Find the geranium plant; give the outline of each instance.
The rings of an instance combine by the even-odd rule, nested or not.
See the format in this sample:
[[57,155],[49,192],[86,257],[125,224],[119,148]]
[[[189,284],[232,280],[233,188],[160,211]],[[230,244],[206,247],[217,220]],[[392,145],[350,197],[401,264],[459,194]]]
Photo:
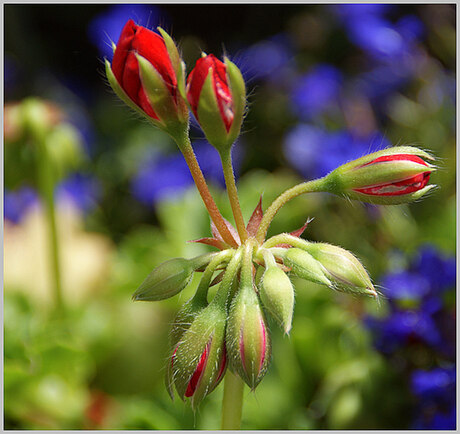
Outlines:
[[[106,60],[106,74],[112,88],[124,102],[174,139],[185,159],[211,219],[211,234],[195,241],[219,250],[190,259],[175,258],[161,264],[151,272],[133,295],[133,300],[156,301],[175,296],[188,285],[194,273],[202,273],[196,293],[179,311],[171,331],[171,353],[167,367],[167,388],[172,398],[176,392],[184,400],[189,400],[193,409],[225,379],[222,421],[222,429],[236,429],[240,427],[244,383],[254,390],[268,371],[272,351],[267,316],[274,317],[287,335],[291,328],[294,304],[294,291],[291,275],[340,291],[377,298],[378,294],[361,262],[350,252],[340,247],[325,243],[307,241],[301,237],[308,224],[296,231],[266,238],[269,226],[276,214],[287,202],[301,194],[315,192],[326,192],[365,202],[386,205],[406,203],[419,199],[435,186],[427,184],[434,169],[432,156],[423,150],[409,146],[391,147],[344,164],[324,177],[297,185],[284,192],[264,211],[260,200],[247,223],[243,218],[234,177],[231,154],[232,146],[239,135],[246,108],[246,92],[244,80],[237,66],[227,58],[220,60],[212,54],[203,54],[187,78],[184,65],[173,39],[160,27],[157,33],[128,20],[116,45],[112,63]],[[190,110],[199,123],[207,139],[219,151],[235,226],[223,218],[210,193],[190,142],[189,133]],[[218,283],[218,290],[213,298],[208,297],[208,289]]]

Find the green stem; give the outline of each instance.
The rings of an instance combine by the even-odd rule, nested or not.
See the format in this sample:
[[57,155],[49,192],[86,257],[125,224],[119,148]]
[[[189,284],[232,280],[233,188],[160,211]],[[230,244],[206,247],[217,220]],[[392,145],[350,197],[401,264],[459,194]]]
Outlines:
[[241,422],[243,402],[244,383],[242,379],[228,370],[227,370],[224,381],[224,391],[222,409],[222,413],[221,430],[239,430],[241,426]]
[[241,251],[242,247],[240,247],[234,254],[232,258],[228,264],[221,283],[217,292],[212,302],[217,304],[226,308],[229,297],[233,284],[235,277],[237,274],[241,265]]
[[198,190],[207,209],[211,219],[225,242],[231,246],[237,247],[238,245],[227,226],[210,192],[191,145],[187,130],[186,132],[174,138],[185,159]]
[[256,235],[256,238],[259,243],[263,242],[266,236],[269,227],[278,210],[290,200],[304,193],[317,192],[323,191],[325,178],[321,178],[319,179],[299,184],[287,190],[275,199],[270,206],[265,212]]
[[242,213],[239,201],[237,189],[233,169],[231,153],[231,149],[227,149],[229,150],[220,154],[221,158],[224,176],[227,188],[227,191],[237,229],[241,242],[242,244],[248,238],[248,234]]
[[48,227],[48,232],[53,284],[54,290],[55,305],[58,312],[62,312],[64,308],[64,303],[62,293],[60,260],[59,255],[59,247],[54,196],[55,180],[54,176],[55,172],[54,168],[50,160],[44,137],[39,137],[36,134],[37,158],[37,169],[39,190],[45,206],[45,210]]
[[211,280],[217,267],[219,267],[222,263],[227,262],[233,257],[235,253],[235,249],[228,249],[230,250],[225,250],[218,253],[216,255],[209,263],[204,271],[195,294],[194,299],[199,302],[207,299],[208,290],[211,282]]

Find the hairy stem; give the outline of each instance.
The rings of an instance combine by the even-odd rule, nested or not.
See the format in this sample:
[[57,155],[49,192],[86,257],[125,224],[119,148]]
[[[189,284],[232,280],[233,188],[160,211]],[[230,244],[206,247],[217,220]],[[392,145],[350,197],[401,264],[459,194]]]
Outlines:
[[227,149],[229,150],[221,154],[221,158],[224,176],[226,184],[227,190],[228,195],[236,225],[236,227],[242,244],[248,238],[248,234],[242,213],[239,201],[237,189],[233,170],[231,153],[231,149]]
[[269,227],[273,219],[281,207],[285,205],[290,200],[304,193],[317,192],[323,191],[324,177],[319,179],[299,184],[287,190],[275,199],[270,206],[265,212],[256,235],[256,238],[259,243],[263,242],[266,236]]
[[200,194],[208,212],[217,229],[225,242],[231,246],[235,247],[238,245],[227,226],[208,188],[207,184],[197,160],[192,147],[187,133],[183,135],[180,139],[175,138],[188,166],[197,188]]
[[221,430],[239,430],[241,425],[241,421],[243,402],[244,383],[242,379],[228,370],[227,369],[224,382],[224,391],[222,407],[222,413]]

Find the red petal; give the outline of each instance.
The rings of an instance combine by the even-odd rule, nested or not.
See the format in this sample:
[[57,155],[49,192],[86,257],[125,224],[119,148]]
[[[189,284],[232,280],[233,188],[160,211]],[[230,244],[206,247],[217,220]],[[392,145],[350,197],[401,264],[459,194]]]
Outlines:
[[261,196],[258,204],[252,214],[247,225],[247,231],[249,236],[255,236],[260,225],[261,221],[263,217],[262,202],[262,196]]
[[199,362],[194,373],[193,374],[187,387],[185,394],[186,397],[189,397],[193,395],[195,391],[199,381],[204,371],[207,360],[209,348],[208,350],[209,345],[210,347],[211,340],[206,346],[202,354]]
[[160,35],[142,26],[138,26],[130,19],[123,29],[116,47],[112,63],[112,70],[121,87],[131,99],[151,117],[158,119],[152,108],[142,87],[140,79],[138,62],[135,53],[137,53],[148,60],[159,73],[165,82],[174,98],[176,97],[177,80],[172,64],[163,39]]
[[393,161],[397,161],[401,160],[408,161],[412,161],[421,164],[425,166],[429,166],[428,165],[424,160],[419,157],[415,155],[409,154],[393,154],[395,155],[391,155],[381,156],[370,162],[366,163],[359,167],[363,167],[368,165],[382,162]]
[[402,181],[374,186],[358,189],[354,189],[354,191],[364,194],[378,196],[395,196],[409,194],[419,190],[425,187],[429,180],[430,176],[430,172],[426,172],[414,176]]
[[221,61],[217,59],[214,55],[211,54],[198,59],[194,68],[190,74],[187,81],[187,99],[196,118],[198,119],[197,110],[202,89],[209,72],[211,72],[213,85],[220,113],[225,125],[227,132],[230,130],[233,120],[233,102],[231,93],[228,84],[226,69],[226,65]]

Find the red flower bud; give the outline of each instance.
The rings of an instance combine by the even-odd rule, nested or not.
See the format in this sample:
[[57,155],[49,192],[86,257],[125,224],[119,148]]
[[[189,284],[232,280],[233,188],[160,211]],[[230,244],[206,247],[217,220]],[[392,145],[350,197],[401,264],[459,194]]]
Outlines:
[[184,98],[184,66],[180,58],[177,48],[169,35],[160,28],[158,34],[129,20],[123,29],[115,49],[113,58],[112,65],[106,60],[106,73],[110,84],[117,95],[131,107],[142,114],[147,115],[153,124],[174,136],[181,132],[188,123],[188,110]]
[[212,83],[221,117],[224,123],[227,133],[230,129],[234,118],[232,96],[230,91],[226,73],[227,66],[212,54],[199,59],[196,63],[195,67],[190,74],[187,81],[187,97],[191,108],[198,121],[198,105],[202,89],[205,81],[209,73],[211,74]]
[[333,171],[324,179],[326,191],[366,202],[387,205],[393,204],[408,203],[418,199],[436,186],[428,184],[431,174],[436,168],[425,160],[433,160],[432,156],[418,148],[407,146],[402,146],[385,149],[362,157],[345,164]]
[[[421,166],[421,173],[411,176],[408,178],[378,185],[370,186],[363,188],[353,189],[357,192],[370,195],[389,196],[402,195],[411,193],[420,190],[426,186],[430,178],[431,170],[425,171]],[[402,154],[398,155],[381,156],[372,161],[361,166],[362,167],[377,164],[381,162],[396,161],[400,160],[405,161],[412,161],[425,167],[429,168],[428,164],[422,159],[415,155]]]
[[227,357],[225,344],[226,310],[216,305],[216,303],[211,303],[197,314],[189,327],[180,338],[173,353],[167,371],[166,383],[168,390],[173,398],[172,388],[174,384],[181,399],[189,398],[193,408],[197,407],[201,400],[215,389],[223,378],[227,365]]
[[246,103],[246,95],[244,81],[240,71],[229,59],[225,58],[223,62],[217,59],[213,54],[203,56],[197,61],[195,67],[190,74],[187,81],[186,94],[191,110],[204,132],[209,142],[220,151],[227,151],[236,139],[240,131],[242,121]]
[[114,53],[112,64],[112,70],[120,86],[132,100],[138,106],[154,119],[158,119],[157,115],[153,109],[148,99],[140,79],[139,63],[136,56],[138,54],[148,60],[159,73],[166,84],[172,96],[176,97],[177,82],[176,75],[163,38],[156,33],[144,27],[136,25],[133,20],[129,20],[123,29]]

